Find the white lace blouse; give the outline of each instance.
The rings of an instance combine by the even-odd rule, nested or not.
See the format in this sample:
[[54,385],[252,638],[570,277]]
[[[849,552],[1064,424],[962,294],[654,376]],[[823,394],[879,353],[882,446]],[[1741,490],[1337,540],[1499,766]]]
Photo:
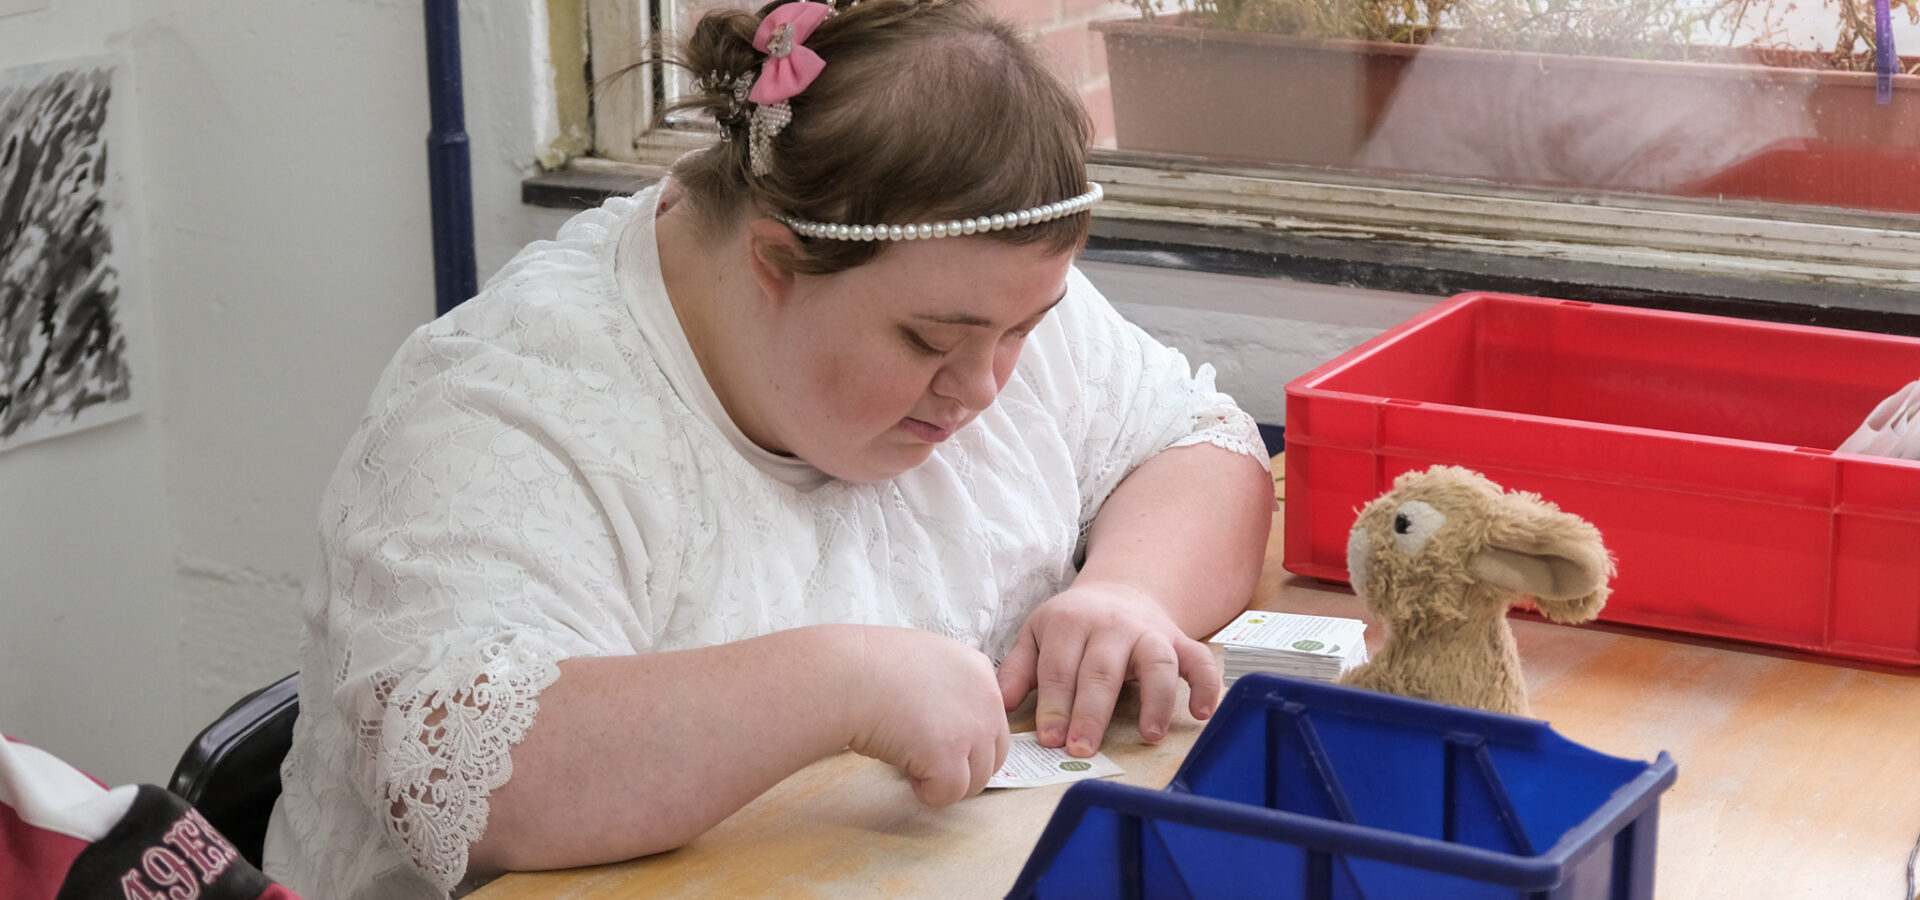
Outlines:
[[947,635],[1002,659],[1030,610],[1071,582],[1086,529],[1102,502],[1137,464],[1167,448],[1206,442],[1266,460],[1253,420],[1212,387],[1212,375],[1122,320],[1076,269],[1065,298],[1031,336],[999,400],[912,470],[880,484],[850,484],[752,446],[732,424],[701,376],[662,286],[653,229],[658,188],[583,213],[509,262],[472,301],[410,335],[382,377],[322,501],[318,562],[305,594],[299,720],[268,842],[268,872],[307,897],[444,897],[462,887],[470,846],[485,830],[490,792],[511,777],[510,748],[524,736],[561,659],[711,646],[805,625],[836,622],[911,626]]

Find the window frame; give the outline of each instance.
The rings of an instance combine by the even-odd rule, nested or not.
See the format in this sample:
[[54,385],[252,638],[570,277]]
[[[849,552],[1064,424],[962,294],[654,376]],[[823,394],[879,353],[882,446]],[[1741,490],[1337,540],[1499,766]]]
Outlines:
[[[1920,216],[1805,207],[1772,207],[1768,205],[1515,187],[1301,168],[1234,166],[1196,159],[1102,150],[1094,152],[1088,175],[1106,188],[1106,201],[1095,210],[1096,233],[1146,224],[1166,225],[1200,243],[1229,247],[1235,234],[1277,234],[1318,239],[1392,242],[1425,249],[1479,255],[1497,266],[1501,260],[1547,260],[1612,267],[1630,280],[1707,278],[1772,284],[1808,303],[1920,315]],[[595,86],[592,156],[574,156],[564,169],[608,184],[658,178],[675,158],[710,141],[707,132],[651,124],[671,75],[656,64],[615,82],[609,77],[639,63],[660,22],[670,20],[670,0],[588,0],[589,77]]]
[[[654,116],[662,93],[661,65],[643,65],[647,48],[653,43],[667,0],[586,0],[586,43],[588,50],[586,75],[593,100],[591,115],[593,159],[645,165]],[[556,78],[568,77],[556,72]]]

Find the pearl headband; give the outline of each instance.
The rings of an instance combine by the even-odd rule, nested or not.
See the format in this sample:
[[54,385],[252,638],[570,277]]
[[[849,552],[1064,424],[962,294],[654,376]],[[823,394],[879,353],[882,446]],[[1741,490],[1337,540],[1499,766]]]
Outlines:
[[1070,199],[1015,212],[976,217],[955,221],[901,225],[855,225],[820,222],[779,215],[772,216],[802,236],[821,239],[866,241],[885,240],[898,241],[968,235],[1036,224],[1073,215],[1091,208],[1103,198],[1103,189],[1098,183],[1089,183],[1087,192]]

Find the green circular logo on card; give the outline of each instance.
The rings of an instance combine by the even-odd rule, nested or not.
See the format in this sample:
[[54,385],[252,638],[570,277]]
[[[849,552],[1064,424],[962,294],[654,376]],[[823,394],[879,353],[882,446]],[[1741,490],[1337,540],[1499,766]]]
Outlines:
[[1085,761],[1073,760],[1059,762],[1059,768],[1068,771],[1085,771],[1091,769],[1091,764]]
[[1295,642],[1291,645],[1293,649],[1310,652],[1322,649],[1325,646],[1320,642],[1309,639],[1304,639]]

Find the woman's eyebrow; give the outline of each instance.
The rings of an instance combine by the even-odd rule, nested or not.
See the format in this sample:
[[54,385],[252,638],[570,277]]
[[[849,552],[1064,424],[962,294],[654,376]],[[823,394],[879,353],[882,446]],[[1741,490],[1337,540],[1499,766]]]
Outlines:
[[[986,318],[970,313],[916,313],[913,317],[920,320],[941,324],[974,327],[992,327],[994,323]],[[1030,318],[1035,319],[1042,318],[1066,298],[1064,289],[1060,296],[1053,301],[1048,307]]]
[[963,313],[915,313],[914,318],[921,320],[942,324],[975,327],[988,327],[993,324],[990,320],[973,314]]

